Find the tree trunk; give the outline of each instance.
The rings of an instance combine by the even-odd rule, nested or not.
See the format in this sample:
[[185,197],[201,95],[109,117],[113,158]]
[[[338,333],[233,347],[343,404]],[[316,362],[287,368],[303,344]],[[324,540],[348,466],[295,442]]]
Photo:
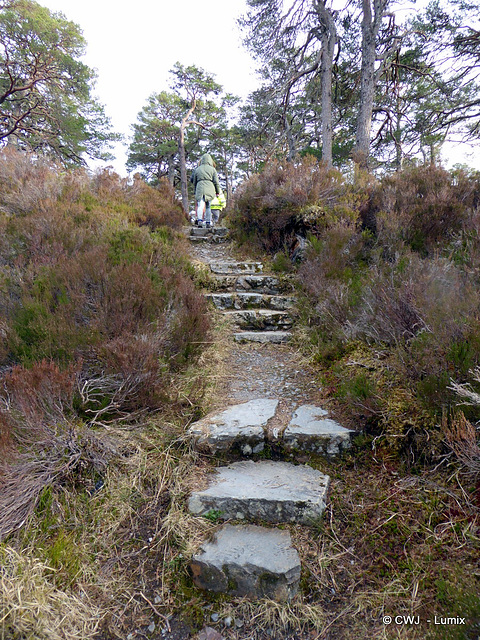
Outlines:
[[326,8],[324,0],[320,0],[316,5],[316,9],[320,23],[322,48],[321,63],[321,119],[322,141],[322,159],[330,169],[332,165],[333,159],[332,149],[333,135],[332,112],[332,73],[334,52],[337,39],[337,33],[333,15],[330,10]]
[[230,203],[233,193],[232,185],[230,175],[228,168],[228,160],[227,155],[225,152],[223,157],[224,163],[224,171],[225,175],[226,191],[225,196],[228,204],[229,201]]
[[182,204],[185,214],[187,215],[189,210],[188,195],[188,187],[186,167],[185,148],[185,131],[188,121],[196,106],[196,100],[194,99],[189,110],[181,122],[179,134],[178,146],[180,169]]
[[362,0],[363,17],[362,22],[362,46],[361,51],[362,55],[360,97],[356,133],[355,148],[356,162],[360,168],[367,169],[370,146],[371,129],[375,84],[376,39],[382,22],[388,0],[373,0],[373,15],[371,0]]
[[293,134],[292,135],[291,124],[286,113],[284,113],[284,127],[286,135],[287,142],[288,148],[287,161],[291,162],[295,159],[296,153],[296,146]]
[[174,187],[175,171],[175,164],[174,160],[175,156],[171,154],[168,158],[168,179],[171,186]]

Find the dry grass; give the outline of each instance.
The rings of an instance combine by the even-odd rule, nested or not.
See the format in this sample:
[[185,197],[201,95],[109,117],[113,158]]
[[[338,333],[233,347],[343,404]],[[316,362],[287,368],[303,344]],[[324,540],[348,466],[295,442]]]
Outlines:
[[37,559],[34,549],[26,549],[20,554],[9,546],[2,546],[0,550],[0,562],[2,567],[0,573],[0,640],[18,640],[30,638],[37,640],[83,640],[93,637],[100,624],[102,613],[84,590],[76,593],[63,591],[57,588],[52,580],[54,570]]
[[477,478],[480,474],[480,449],[477,431],[473,425],[467,420],[462,412],[458,412],[449,422],[444,415],[442,427],[447,445],[461,463],[464,469],[467,473]]

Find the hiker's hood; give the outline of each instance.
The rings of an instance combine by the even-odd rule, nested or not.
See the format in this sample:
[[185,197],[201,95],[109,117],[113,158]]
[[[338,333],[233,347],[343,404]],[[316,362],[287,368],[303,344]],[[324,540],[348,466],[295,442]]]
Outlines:
[[214,165],[213,160],[210,154],[204,154],[201,158],[200,162],[201,166],[203,164],[207,164],[213,167]]

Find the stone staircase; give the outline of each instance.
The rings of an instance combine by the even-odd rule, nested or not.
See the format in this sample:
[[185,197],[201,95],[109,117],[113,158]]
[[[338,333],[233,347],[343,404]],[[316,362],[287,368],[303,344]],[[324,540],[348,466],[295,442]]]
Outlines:
[[[210,414],[190,426],[188,433],[196,449],[216,458],[221,465],[212,472],[205,489],[193,492],[188,501],[188,509],[193,514],[220,521],[230,521],[218,530],[213,540],[206,541],[191,559],[190,567],[194,583],[201,589],[254,599],[266,597],[281,601],[290,600],[299,590],[301,567],[298,551],[293,548],[289,531],[274,526],[294,523],[309,526],[319,521],[326,506],[330,477],[312,467],[297,462],[309,455],[332,457],[349,448],[354,432],[339,425],[323,408],[310,404],[285,406],[285,400],[266,396],[260,391],[249,400]],[[208,261],[215,289],[205,294],[215,307],[231,320],[233,341],[243,343],[246,349],[264,348],[248,343],[266,343],[272,349],[285,349],[295,322],[295,300],[289,285],[276,276],[264,273],[262,262],[242,262],[219,259],[218,250],[215,259]],[[199,235],[194,233],[188,237],[196,244]],[[227,232],[219,237],[229,238]]]
[[229,241],[228,240],[228,229],[221,227],[207,228],[190,227],[183,229],[190,242],[196,244],[213,243],[217,244]]
[[206,297],[229,319],[234,330],[234,339],[239,342],[263,342],[282,343],[288,341],[294,321],[294,297],[284,292],[292,287],[277,276],[263,273],[263,263],[256,261],[245,261],[218,260],[210,262],[209,267],[214,283],[215,292],[207,293]]

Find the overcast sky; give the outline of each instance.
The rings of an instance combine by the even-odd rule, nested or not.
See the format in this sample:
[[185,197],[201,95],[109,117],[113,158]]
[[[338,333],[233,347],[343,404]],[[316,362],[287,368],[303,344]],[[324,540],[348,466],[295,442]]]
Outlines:
[[[215,75],[217,80],[227,92],[244,97],[258,85],[253,62],[241,43],[241,35],[235,21],[246,9],[245,0],[203,0],[195,4],[190,0],[138,0],[131,2],[104,0],[38,0],[39,4],[63,13],[65,17],[79,25],[87,42],[87,55],[83,61],[98,72],[96,94],[105,107],[115,130],[129,136],[131,127],[150,94],[168,89],[169,71],[177,61],[185,65],[196,65]],[[118,173],[125,175],[126,149],[119,144],[115,149],[117,160],[112,163]]]

